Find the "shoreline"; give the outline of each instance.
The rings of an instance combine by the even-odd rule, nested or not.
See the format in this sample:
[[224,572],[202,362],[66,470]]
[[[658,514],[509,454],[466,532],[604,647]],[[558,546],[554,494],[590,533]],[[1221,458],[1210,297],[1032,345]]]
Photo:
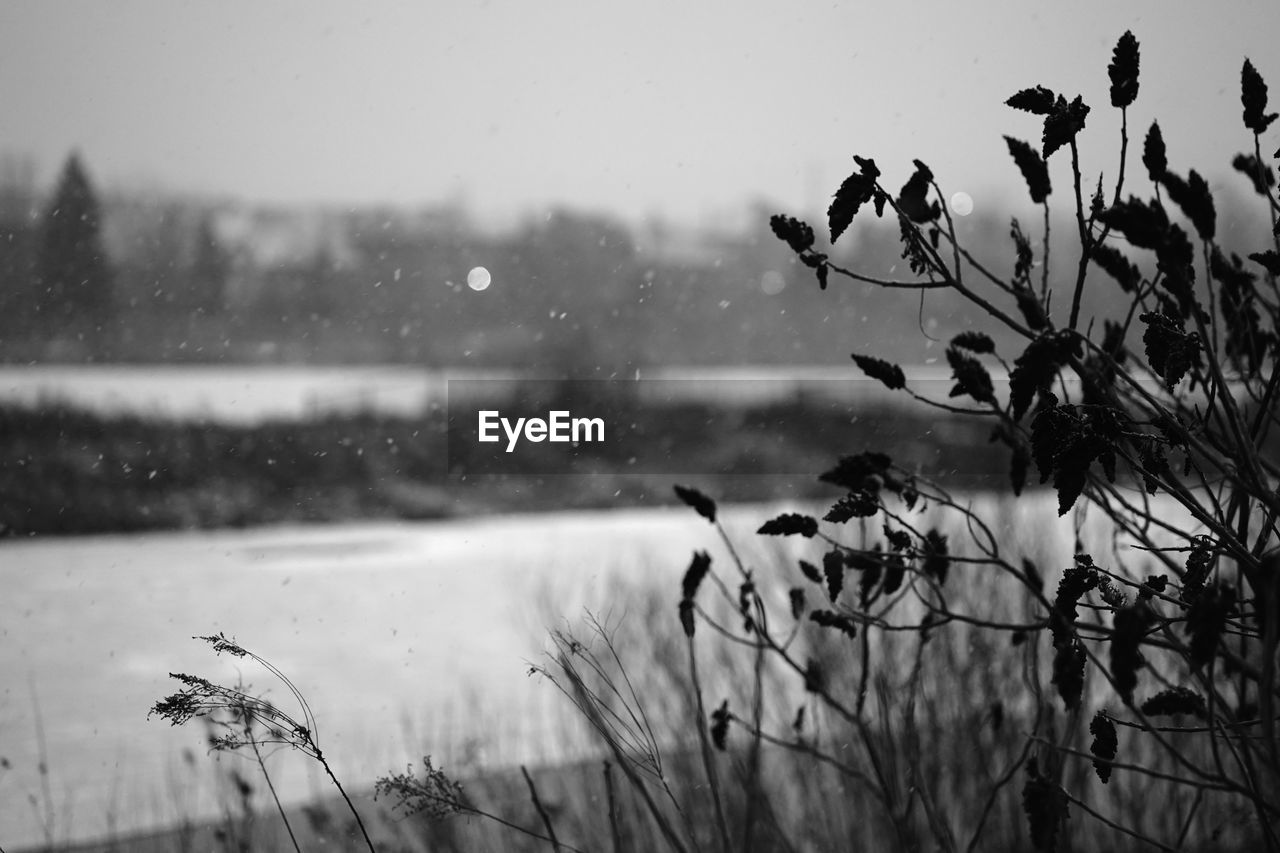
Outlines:
[[[727,502],[838,497],[839,490],[816,479],[841,456],[892,444],[903,467],[987,490],[1007,484],[1008,452],[988,443],[984,426],[887,409],[864,409],[851,414],[849,405],[802,398],[782,406],[733,407],[688,403],[617,410],[618,423],[641,419],[641,427],[628,445],[577,448],[570,454],[546,443],[509,456],[483,456],[439,411],[419,417],[359,414],[245,425],[160,420],[134,415],[98,414],[63,406],[42,409],[0,404],[0,432],[9,438],[0,454],[0,537],[248,528],[282,523],[444,519],[529,511],[653,506],[674,504],[673,484],[700,485]],[[634,447],[653,449],[654,459],[635,464]]]

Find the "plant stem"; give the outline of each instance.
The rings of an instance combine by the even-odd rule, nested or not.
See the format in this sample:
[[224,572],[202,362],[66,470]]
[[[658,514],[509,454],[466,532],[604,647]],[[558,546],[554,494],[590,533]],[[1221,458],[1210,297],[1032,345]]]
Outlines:
[[722,804],[719,780],[716,772],[713,751],[707,731],[707,723],[705,709],[698,674],[693,638],[689,636],[686,641],[688,651],[692,688],[695,696],[697,717],[696,724],[704,767],[707,777],[716,817],[716,824],[724,853],[731,853],[731,843]]
[[1043,208],[1044,228],[1044,244],[1042,258],[1041,293],[1041,300],[1042,304],[1046,301],[1048,294],[1048,283],[1050,264],[1050,243],[1051,239],[1050,218],[1050,208],[1047,199],[1042,204]]
[[316,749],[316,757],[340,793],[355,819],[370,853],[376,853],[376,850],[368,834],[365,826],[357,810],[327,762],[323,757],[317,744]]
[[605,760],[603,764],[603,771],[608,808],[608,816],[613,847],[613,853],[621,853],[622,847],[618,810],[618,805],[611,771],[612,767],[609,761]]
[[1081,188],[1081,178],[1077,143],[1073,135],[1070,141],[1070,147],[1072,158],[1073,182],[1079,238],[1081,246],[1081,253],[1072,300],[1068,328],[1073,331],[1077,329],[1081,297],[1086,277],[1088,260],[1091,253],[1091,244],[1087,226],[1085,222]]
[[521,765],[521,771],[530,793],[531,800],[547,831],[549,840],[553,850],[558,853],[562,848],[554,830],[551,819],[540,799],[533,781],[525,765]]
[[247,721],[245,728],[246,738],[251,746],[263,777],[267,785],[280,816],[284,824],[294,848],[297,853],[301,853],[299,845],[287,816],[280,801],[273,783],[267,770],[257,742],[252,733],[252,727]]

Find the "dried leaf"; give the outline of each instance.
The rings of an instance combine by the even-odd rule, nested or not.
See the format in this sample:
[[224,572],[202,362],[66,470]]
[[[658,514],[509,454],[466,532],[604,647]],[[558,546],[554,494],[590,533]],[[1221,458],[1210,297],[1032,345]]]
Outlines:
[[1042,86],[1021,90],[1005,101],[1007,105],[1016,109],[1039,115],[1047,115],[1053,111],[1056,97],[1054,92]]
[[711,715],[712,723],[710,730],[711,740],[718,751],[725,751],[727,734],[731,715],[728,709],[728,701],[724,700],[718,708]]
[[1120,38],[1113,52],[1113,58],[1108,67],[1108,71],[1111,85],[1110,90],[1111,103],[1113,107],[1123,108],[1133,103],[1139,90],[1139,43],[1130,31],[1126,31]]
[[873,197],[873,207],[877,217],[878,218],[882,217],[884,212],[885,207],[889,200],[888,194],[877,188]]
[[682,580],[682,599],[691,600],[695,598],[698,589],[710,569],[711,559],[708,553],[704,551],[698,551],[693,554],[691,562]]
[[1169,475],[1169,466],[1162,447],[1155,439],[1142,442],[1140,452],[1139,461],[1143,469],[1144,487],[1148,494],[1154,495],[1159,487],[1159,483],[1155,478]]
[[1055,648],[1052,682],[1057,688],[1067,710],[1073,710],[1079,706],[1084,684],[1084,677],[1087,659],[1083,646],[1078,639],[1074,639]]
[[1100,219],[1103,224],[1120,233],[1135,247],[1153,250],[1158,250],[1167,242],[1170,225],[1168,218],[1162,206],[1156,201],[1147,203],[1130,195],[1128,201],[1118,203],[1103,213]]
[[1210,586],[1191,605],[1187,612],[1186,631],[1190,636],[1189,657],[1192,668],[1206,667],[1214,658],[1228,618],[1235,609],[1235,590],[1229,586]]
[[880,506],[875,493],[865,490],[852,491],[833,505],[824,517],[825,521],[839,524],[847,522],[853,518],[862,518],[874,516],[879,510]]
[[694,509],[701,516],[714,523],[716,518],[716,506],[715,502],[697,489],[679,485],[674,485],[674,492],[682,501]]
[[1197,305],[1194,292],[1195,274],[1194,259],[1195,253],[1189,238],[1177,224],[1171,224],[1162,243],[1156,248],[1157,260],[1157,270],[1165,275],[1162,283],[1165,290],[1174,297],[1175,304],[1181,317],[1190,318],[1192,310],[1200,310]]
[[1110,647],[1110,663],[1116,690],[1126,703],[1131,702],[1133,693],[1137,685],[1138,672],[1143,662],[1140,647],[1149,627],[1149,616],[1145,605],[1116,611]]
[[1269,188],[1275,185],[1275,177],[1254,154],[1238,153],[1232,161],[1233,168],[1247,176],[1251,181],[1255,190],[1259,195],[1266,196]]
[[905,562],[900,554],[893,554],[885,557],[883,583],[881,588],[883,594],[890,595],[900,588],[905,578],[906,568]]
[[1105,197],[1103,185],[1103,175],[1100,173],[1095,189],[1090,201],[1090,220],[1097,220],[1102,214],[1105,209]]
[[1165,382],[1171,391],[1191,368],[1200,364],[1201,341],[1197,332],[1184,332],[1181,322],[1161,313],[1148,312],[1138,316],[1148,327],[1143,336],[1148,361],[1151,367]]
[[1210,536],[1198,535],[1191,539],[1192,547],[1186,562],[1182,582],[1181,600],[1192,604],[1203,592],[1207,581],[1216,561],[1218,550]]
[[1046,404],[1040,409],[1032,423],[1032,451],[1044,481],[1052,474],[1059,501],[1059,515],[1065,514],[1075,503],[1087,482],[1090,466],[1095,460],[1099,462],[1108,478],[1114,481],[1116,447],[1129,427],[1127,418],[1121,410],[1101,405],[1082,407],[1067,404],[1059,405],[1053,395],[1046,395]]
[[905,387],[905,376],[901,368],[897,365],[874,357],[852,354],[852,358],[859,368],[869,377],[878,380],[891,390],[898,390]]
[[825,673],[818,661],[811,658],[806,661],[804,676],[804,688],[807,692],[816,693],[820,693],[824,691],[826,686],[826,678]]
[[[901,257],[907,260],[911,271],[917,275],[928,275],[931,279],[933,275],[932,261],[924,240],[918,228],[913,225],[910,219],[904,215],[899,217],[900,233],[900,242],[903,247]],[[932,230],[931,235],[935,236],[934,245],[935,249],[937,230]]]
[[1141,280],[1141,274],[1137,267],[1122,253],[1112,246],[1105,244],[1095,244],[1092,249],[1089,259],[1117,281],[1124,292],[1131,293],[1135,291]]
[[804,614],[806,603],[805,589],[798,587],[794,587],[789,590],[789,599],[791,615],[793,620],[799,620]]
[[1036,393],[1048,393],[1060,369],[1073,358],[1079,358],[1082,354],[1081,340],[1067,329],[1042,334],[1030,343],[1020,356],[1016,359],[1014,368],[1010,373],[1010,401],[1014,420],[1020,420],[1029,408]]
[[819,476],[819,481],[833,484],[851,491],[867,490],[876,493],[883,487],[899,493],[902,489],[902,484],[891,473],[892,460],[887,454],[871,451],[854,455],[841,457],[838,461],[836,467],[825,472]]
[[1115,726],[1111,719],[1102,711],[1098,711],[1091,721],[1089,730],[1094,737],[1089,750],[1094,756],[1093,766],[1098,777],[1104,784],[1108,783],[1112,772],[1112,763],[1116,757],[1118,746],[1118,740]]
[[1033,203],[1042,204],[1051,192],[1051,184],[1046,162],[1030,144],[1009,136],[1004,136],[1007,146],[1027,185]]
[[1166,147],[1158,123],[1153,121],[1145,139],[1142,161],[1152,181],[1157,183],[1167,170],[1167,160]]
[[983,365],[975,358],[954,347],[949,347],[946,354],[956,382],[949,396],[953,397],[967,395],[979,402],[984,402],[996,405],[993,383],[989,374]]
[[691,599],[685,598],[679,602],[678,609],[679,618],[684,635],[691,639],[695,634],[694,602]]
[[845,564],[844,556],[839,549],[833,549],[823,555],[823,569],[830,601],[834,603],[839,596],[843,588]]
[[931,529],[926,534],[923,545],[924,559],[922,570],[925,575],[935,578],[940,585],[946,582],[951,562],[948,549],[948,537],[935,529]]
[[860,170],[849,176],[837,191],[828,209],[828,218],[832,245],[836,242],[849,226],[862,205],[876,197],[876,181],[880,173],[872,160],[854,156]]
[[857,627],[855,622],[847,616],[827,610],[816,610],[810,614],[810,620],[822,627],[835,629],[852,639],[857,637]]
[[1203,719],[1208,715],[1205,700],[1201,695],[1186,687],[1176,686],[1157,693],[1142,703],[1141,710],[1145,715],[1154,716],[1192,715]]
[[1011,221],[1010,235],[1015,244],[1016,253],[1014,275],[1015,286],[1021,289],[1028,289],[1030,285],[1030,272],[1034,259],[1030,241],[1022,231],[1018,220],[1014,217]]
[[1156,594],[1161,594],[1167,589],[1168,583],[1168,576],[1159,575],[1150,575],[1143,584],[1139,592],[1138,601],[1145,601],[1150,600]]
[[896,551],[902,551],[910,548],[912,544],[912,540],[911,536],[907,531],[893,528],[889,526],[888,521],[883,524],[883,532],[889,544],[890,548]]
[[1107,576],[1099,575],[1099,592],[1104,601],[1116,612],[1127,608],[1128,604],[1127,596],[1121,588]]
[[1099,346],[1101,353],[1092,353],[1086,358],[1082,377],[1084,381],[1082,401],[1085,405],[1110,407],[1114,400],[1115,379],[1118,367],[1124,364],[1127,358],[1124,343],[1126,328],[1120,324],[1109,320],[1104,320],[1103,339]]
[[1067,795],[1052,780],[1041,775],[1034,756],[1026,764],[1028,776],[1022,792],[1023,809],[1027,816],[1032,844],[1036,850],[1050,853],[1056,849],[1058,837],[1068,817],[1069,812]]
[[1255,275],[1244,269],[1243,262],[1233,253],[1229,263],[1216,245],[1211,255],[1210,274],[1221,283],[1219,296],[1226,333],[1226,349],[1228,356],[1242,373],[1256,374],[1265,363],[1268,352],[1276,339],[1275,331],[1265,327],[1258,309],[1258,295]]
[[1261,76],[1247,58],[1243,65],[1241,75],[1241,84],[1243,112],[1243,119],[1246,127],[1256,134],[1263,134],[1277,117],[1276,113],[1266,114],[1268,95],[1267,87]]
[[950,343],[951,346],[961,348],[977,354],[993,354],[995,350],[995,344],[991,337],[981,331],[964,331],[953,337]]
[[805,560],[799,560],[799,566],[803,575],[809,580],[815,584],[819,584],[823,583],[823,577],[817,567]]
[[1253,253],[1248,256],[1250,260],[1252,260],[1264,267],[1269,273],[1275,276],[1280,276],[1280,254],[1273,250],[1268,250],[1263,252]]
[[797,535],[812,538],[818,531],[817,521],[810,516],[792,513],[784,513],[764,523],[756,532],[761,535],[780,535],[784,536]]
[[1213,199],[1206,182],[1195,170],[1190,171],[1189,179],[1185,181],[1177,174],[1166,170],[1161,180],[1168,192],[1169,197],[1177,204],[1192,223],[1202,240],[1213,240],[1216,228],[1216,213]]
[[771,229],[776,236],[788,244],[794,252],[798,254],[806,252],[812,248],[815,240],[814,232],[810,226],[803,221],[784,215],[773,215],[770,220]]
[[1081,597],[1098,585],[1098,574],[1094,569],[1078,564],[1065,570],[1059,583],[1050,617],[1050,626],[1055,646],[1065,645],[1073,639],[1072,628],[1078,615],[1076,607]]
[[1070,104],[1062,96],[1058,96],[1052,111],[1045,118],[1042,138],[1043,146],[1042,156],[1047,160],[1056,150],[1073,141],[1076,136],[1085,126],[1085,121],[1090,109],[1078,95]]
[[936,201],[929,203],[927,198],[933,176],[930,170],[921,161],[915,160],[916,169],[902,188],[897,202],[900,210],[913,222],[924,223],[935,221],[941,215],[941,209]]
[[1011,487],[1016,497],[1020,496],[1026,484],[1026,478],[1031,460],[1031,452],[1025,441],[1019,440],[1013,444],[1010,465],[1010,475]]

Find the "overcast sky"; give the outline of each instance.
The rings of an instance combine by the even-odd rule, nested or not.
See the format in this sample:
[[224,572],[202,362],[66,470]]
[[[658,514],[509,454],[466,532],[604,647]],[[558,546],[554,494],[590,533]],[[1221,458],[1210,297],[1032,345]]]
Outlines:
[[[1084,142],[1086,172],[1115,171],[1117,112],[1108,106],[1106,66],[1117,37],[1131,28],[1142,43],[1142,88],[1130,118],[1138,140],[1153,118],[1161,120],[1173,167],[1211,172],[1250,143],[1240,119],[1239,72],[1248,55],[1273,87],[1273,108],[1280,109],[1280,1],[1248,0],[1039,3],[1026,1],[871,2],[646,0],[624,4],[602,0],[417,0],[413,2],[174,2],[170,0],[0,0],[0,152],[31,154],[46,185],[69,150],[78,148],[99,185],[206,192],[254,201],[421,204],[461,198],[480,216],[506,216],[556,202],[635,218],[657,213],[696,223],[741,210],[746,200],[763,198],[799,211],[821,206],[850,169],[852,153],[876,157],[893,182],[906,178],[912,156],[929,162],[947,191],[967,190],[981,209],[1019,182],[1000,135],[1038,139],[1038,120],[1001,105],[1014,90],[1037,83],[1086,99],[1094,108]],[[1066,187],[1066,152],[1055,157],[1057,184]]]

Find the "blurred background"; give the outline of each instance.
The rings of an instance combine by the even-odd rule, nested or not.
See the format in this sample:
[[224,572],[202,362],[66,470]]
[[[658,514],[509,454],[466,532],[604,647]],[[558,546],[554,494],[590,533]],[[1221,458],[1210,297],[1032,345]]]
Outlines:
[[[583,376],[627,375],[653,365],[840,364],[864,340],[893,360],[922,365],[933,355],[916,325],[935,330],[973,319],[945,300],[879,292],[846,282],[818,296],[811,275],[768,230],[768,215],[783,212],[821,225],[830,196],[852,169],[852,154],[876,157],[890,187],[906,180],[914,156],[930,164],[946,194],[965,192],[973,202],[962,235],[999,270],[1012,265],[1009,218],[1040,224],[1000,136],[1038,140],[1039,121],[1002,105],[1015,90],[1037,84],[1082,96],[1093,108],[1083,153],[1087,173],[1115,181],[1119,114],[1107,106],[1106,65],[1118,35],[1131,28],[1142,44],[1142,91],[1130,117],[1135,140],[1158,118],[1175,168],[1205,173],[1229,217],[1250,189],[1229,161],[1248,141],[1239,125],[1238,79],[1245,55],[1267,76],[1268,35],[1280,18],[1274,4],[1242,2],[1171,9],[1154,2],[1027,9],[1023,4],[711,3],[584,8],[572,3],[231,3],[210,7],[129,1],[6,4],[0,42],[0,95],[7,113],[0,151],[0,356],[9,363],[393,364],[540,368]],[[838,254],[864,270],[887,271],[897,265],[896,225],[874,222],[841,241]],[[1069,157],[1051,160],[1055,187],[1069,187]],[[475,266],[492,274],[484,293],[465,286]],[[1060,188],[1057,213],[1072,213]]]
[[[477,676],[487,690],[509,683],[522,650],[538,646],[528,595],[562,569],[608,591],[599,554],[627,542],[626,561],[672,584],[702,527],[631,511],[586,519],[567,510],[667,504],[683,471],[721,497],[754,503],[832,494],[813,479],[837,455],[885,445],[904,463],[971,488],[1003,490],[1008,460],[971,426],[907,411],[858,381],[849,352],[868,353],[903,364],[925,392],[946,396],[945,342],[983,317],[951,297],[834,280],[821,292],[812,273],[769,231],[775,212],[809,220],[827,251],[824,211],[854,156],[876,157],[888,187],[926,161],[949,200],[961,241],[1001,276],[1012,270],[1011,217],[1043,246],[1043,225],[1001,136],[1039,146],[1038,119],[1003,102],[1018,89],[1041,84],[1093,105],[1082,141],[1086,185],[1114,186],[1119,148],[1106,71],[1117,37],[1131,29],[1141,42],[1141,91],[1129,114],[1129,187],[1149,196],[1139,141],[1154,119],[1169,145],[1170,167],[1209,180],[1226,243],[1251,248],[1269,232],[1233,156],[1251,148],[1240,119],[1239,69],[1245,56],[1275,82],[1280,5],[1270,2],[10,2],[0,8],[0,845],[81,838],[203,814],[195,799],[185,805],[119,796],[162,780],[177,751],[198,742],[144,723],[174,664],[154,650],[221,629],[325,682],[368,666],[341,647],[379,648],[387,660],[435,651],[431,684],[452,684],[453,706],[420,686],[391,685],[377,708],[392,714],[455,707],[477,612],[515,613],[532,627],[483,659],[515,666]],[[650,445],[667,456],[637,473],[632,460],[589,454],[548,477],[544,466],[467,479],[448,467],[447,387],[450,380],[714,381],[674,400]],[[834,262],[872,275],[905,276],[896,223],[864,217],[830,250]],[[1070,163],[1064,152],[1051,159],[1055,276],[1074,273]],[[400,765],[400,739],[369,746],[365,709],[330,707],[339,742]],[[350,610],[351,589],[422,595],[388,634],[377,601]],[[1086,294],[1086,316],[1109,316],[1120,292]],[[485,573],[514,570],[522,555],[537,554],[537,579]],[[848,391],[805,395],[808,382],[849,381]],[[560,511],[542,525],[509,514]],[[84,722],[85,696],[104,716]]]

